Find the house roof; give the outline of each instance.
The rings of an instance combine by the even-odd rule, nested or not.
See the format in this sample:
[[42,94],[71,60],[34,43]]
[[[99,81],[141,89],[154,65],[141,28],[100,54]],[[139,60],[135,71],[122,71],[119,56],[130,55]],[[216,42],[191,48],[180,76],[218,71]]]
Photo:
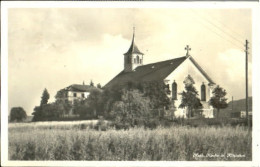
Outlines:
[[73,91],[84,92],[89,92],[94,89],[99,89],[93,86],[87,85],[73,84],[65,88],[65,90]]
[[133,34],[132,42],[130,47],[128,51],[123,55],[127,55],[132,54],[134,53],[141,54],[143,55],[143,54],[138,48],[135,43],[135,35]]
[[124,70],[122,71],[117,75],[109,82],[104,86],[105,88],[110,87],[114,85],[123,85],[130,81],[133,82],[141,82],[158,81],[162,81],[170,74],[181,64],[188,58],[191,60],[191,61],[208,81],[211,84],[215,84],[212,80],[206,73],[191,56],[187,57],[188,56],[183,56],[185,57],[181,57],[169,60],[159,62],[145,65],[141,66],[139,66],[131,72],[125,72]]

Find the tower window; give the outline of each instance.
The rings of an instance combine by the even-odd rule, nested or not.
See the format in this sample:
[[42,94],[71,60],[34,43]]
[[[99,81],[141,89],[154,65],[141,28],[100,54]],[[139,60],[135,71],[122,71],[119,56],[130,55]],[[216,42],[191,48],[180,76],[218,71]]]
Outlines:
[[131,64],[131,57],[129,55],[127,59],[129,64],[130,62]]
[[204,82],[201,86],[201,101],[206,101],[206,88],[204,84]]
[[140,59],[140,64],[142,64],[142,59]]
[[136,59],[134,57],[134,63],[136,63]]
[[139,63],[139,56],[137,54],[136,60],[137,58],[137,63]]
[[174,81],[172,84],[172,98],[173,100],[177,100],[177,83]]

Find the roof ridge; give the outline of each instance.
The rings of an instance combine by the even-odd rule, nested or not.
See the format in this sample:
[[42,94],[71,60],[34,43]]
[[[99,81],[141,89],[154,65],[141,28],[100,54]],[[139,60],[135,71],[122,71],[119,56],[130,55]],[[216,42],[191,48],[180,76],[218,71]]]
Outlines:
[[215,84],[214,82],[202,68],[195,60],[194,58],[190,56],[189,58],[193,64],[194,64],[197,69],[198,67],[198,69],[202,74],[210,83]]
[[182,57],[175,58],[173,59],[165,60],[154,63],[147,64],[140,66],[139,66],[136,68],[141,67],[151,65],[165,62],[174,60],[182,58],[188,58],[186,56],[182,56]]
[[70,86],[74,85],[87,86],[91,86],[89,85],[83,84],[85,85],[81,84],[73,84]]
[[[164,66],[160,68],[155,68],[155,70],[148,73],[143,76],[146,76],[150,74],[155,72],[164,68],[169,68],[166,66]],[[173,59],[163,61],[159,62],[157,62],[157,63],[161,63],[174,60],[182,58],[186,58],[188,57],[185,56],[181,57]],[[181,64],[183,63],[183,62],[179,64],[176,68]],[[156,63],[152,63],[155,64],[156,64]],[[147,64],[150,65],[152,64]]]
[[126,72],[123,70],[120,72],[114,77],[105,85],[104,86],[104,87],[108,87],[106,86],[110,84],[110,82],[111,82],[117,77],[121,74],[125,73]]

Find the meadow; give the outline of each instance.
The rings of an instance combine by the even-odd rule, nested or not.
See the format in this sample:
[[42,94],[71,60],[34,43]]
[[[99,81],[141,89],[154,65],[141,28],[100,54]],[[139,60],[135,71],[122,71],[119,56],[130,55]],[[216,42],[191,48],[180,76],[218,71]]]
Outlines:
[[117,130],[113,128],[109,128],[104,131],[100,130],[96,130],[93,125],[97,122],[64,123],[59,123],[55,124],[39,123],[25,123],[20,125],[16,124],[9,124],[9,159],[12,160],[105,160],[109,161],[136,160],[147,161],[145,160],[160,161],[194,161],[198,160],[202,161],[221,160],[235,161],[246,160],[252,160],[252,133],[245,128],[247,127],[239,126],[233,127],[229,126],[221,127],[196,127],[182,126],[160,127],[155,129],[133,128],[126,130]]

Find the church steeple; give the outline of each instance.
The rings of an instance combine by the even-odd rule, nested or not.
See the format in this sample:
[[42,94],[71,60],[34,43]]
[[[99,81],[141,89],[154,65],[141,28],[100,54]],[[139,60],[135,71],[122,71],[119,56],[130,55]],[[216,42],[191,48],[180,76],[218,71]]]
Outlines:
[[133,33],[132,42],[129,49],[124,55],[132,54],[135,53],[145,55],[141,52],[140,51],[136,45],[135,44],[135,27],[133,27]]
[[132,42],[129,49],[128,50],[124,55],[124,71],[127,72],[133,71],[135,68],[141,65],[143,65],[143,55],[144,55],[138,48],[135,43],[135,27],[133,27],[133,33]]

